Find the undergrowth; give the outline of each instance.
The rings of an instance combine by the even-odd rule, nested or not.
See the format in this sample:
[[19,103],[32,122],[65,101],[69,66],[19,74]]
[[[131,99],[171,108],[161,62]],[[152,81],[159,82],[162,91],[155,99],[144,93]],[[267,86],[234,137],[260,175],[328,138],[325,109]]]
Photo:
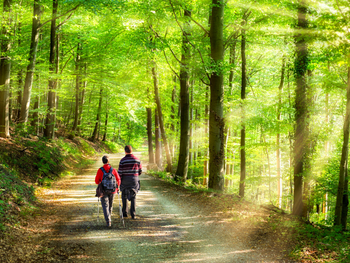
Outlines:
[[296,259],[300,259],[304,261],[313,262],[342,262],[340,263],[350,262],[350,232],[346,231],[342,231],[341,227],[327,227],[319,225],[303,224],[297,230],[297,240],[299,240],[298,244],[291,254],[292,257]]
[[52,182],[60,178],[73,173],[77,170],[85,167],[92,162],[91,157],[95,155],[99,152],[113,152],[120,149],[118,145],[110,142],[102,142],[94,144],[86,140],[77,137],[72,140],[61,138],[50,141],[40,138],[26,138],[18,136],[5,140],[0,140],[0,233],[4,233],[6,226],[12,226],[18,223],[18,220],[35,211],[36,205],[35,188],[40,187],[50,187]]

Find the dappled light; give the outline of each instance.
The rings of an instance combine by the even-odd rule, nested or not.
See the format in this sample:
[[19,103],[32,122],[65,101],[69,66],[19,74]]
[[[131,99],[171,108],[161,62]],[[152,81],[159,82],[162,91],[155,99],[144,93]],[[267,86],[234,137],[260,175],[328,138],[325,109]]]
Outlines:
[[[53,205],[53,209],[58,209],[68,216],[58,226],[57,232],[52,238],[53,242],[65,244],[81,244],[89,247],[89,253],[80,256],[90,262],[103,259],[101,249],[106,246],[110,246],[111,251],[115,251],[115,258],[127,258],[129,253],[137,257],[148,258],[154,257],[159,258],[167,258],[166,262],[188,262],[193,261],[232,262],[232,260],[239,260],[242,255],[254,258],[257,251],[248,247],[243,240],[250,235],[246,228],[241,232],[242,226],[232,219],[236,215],[241,221],[245,216],[253,218],[259,214],[254,215],[243,211],[231,211],[232,216],[227,216],[220,212],[211,211],[206,207],[196,207],[192,202],[183,202],[192,196],[188,193],[180,192],[175,194],[171,189],[164,190],[165,185],[159,181],[145,174],[141,176],[142,189],[137,196],[137,202],[136,219],[125,218],[126,228],[122,226],[119,216],[118,195],[114,201],[112,229],[106,228],[101,208],[96,197],[94,197],[96,185],[93,183],[96,171],[100,165],[98,161],[93,168],[59,183],[54,189],[48,189],[42,197],[49,203]],[[243,242],[237,245],[236,241]]]

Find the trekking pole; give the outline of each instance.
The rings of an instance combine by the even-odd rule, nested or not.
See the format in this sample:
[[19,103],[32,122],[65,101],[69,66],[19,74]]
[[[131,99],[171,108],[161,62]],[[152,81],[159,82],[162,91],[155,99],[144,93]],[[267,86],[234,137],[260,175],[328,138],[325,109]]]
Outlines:
[[120,202],[119,194],[119,190],[118,189],[118,194],[119,206],[120,218],[124,228],[125,228],[125,225],[123,215],[122,208]]
[[100,198],[98,196],[98,210],[97,221],[99,221],[99,202]]

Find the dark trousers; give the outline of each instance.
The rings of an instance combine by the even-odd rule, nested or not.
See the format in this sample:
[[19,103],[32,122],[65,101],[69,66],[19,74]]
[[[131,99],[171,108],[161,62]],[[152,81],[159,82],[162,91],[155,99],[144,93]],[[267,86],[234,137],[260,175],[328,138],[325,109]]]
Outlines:
[[[123,206],[122,208],[123,216],[127,216],[128,206],[127,192],[125,189],[122,193],[122,202]],[[131,201],[130,209],[130,213],[131,217],[135,217],[136,207],[136,196],[132,197],[131,198],[130,203]]]
[[104,217],[106,221],[107,225],[110,221],[111,223],[111,216],[113,207],[113,203],[115,194],[111,194],[109,195],[105,195],[102,197],[101,198],[101,204],[103,209]]

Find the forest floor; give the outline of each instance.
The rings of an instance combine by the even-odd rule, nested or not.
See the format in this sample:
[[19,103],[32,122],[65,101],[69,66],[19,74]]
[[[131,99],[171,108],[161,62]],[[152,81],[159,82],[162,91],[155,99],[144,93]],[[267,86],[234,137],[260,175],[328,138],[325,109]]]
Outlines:
[[[106,228],[101,206],[98,210],[98,199],[94,197],[96,186],[93,181],[97,170],[101,165],[100,157],[95,163],[74,176],[60,180],[48,189],[41,189],[37,194],[40,200],[40,209],[24,216],[24,222],[14,226],[8,237],[0,240],[0,247],[7,252],[1,255],[0,262],[188,262],[192,261],[205,262],[297,262],[287,257],[289,253],[295,246],[288,216],[275,212],[273,207],[259,207],[247,202],[240,201],[234,195],[221,195],[213,193],[191,191],[148,175],[146,170],[141,177],[141,191],[137,194],[136,209],[136,219],[125,218],[125,228],[121,223],[119,216],[119,206],[117,197],[115,201],[112,228]],[[109,156],[112,166],[116,169],[122,154],[114,154]]]

